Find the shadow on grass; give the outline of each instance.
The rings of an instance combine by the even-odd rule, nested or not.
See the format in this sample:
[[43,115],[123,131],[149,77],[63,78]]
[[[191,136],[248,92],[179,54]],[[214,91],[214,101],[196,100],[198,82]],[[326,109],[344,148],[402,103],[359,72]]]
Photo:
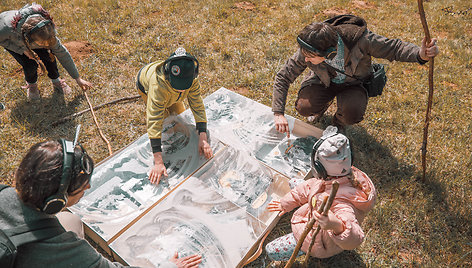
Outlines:
[[52,123],[66,116],[75,112],[83,97],[82,95],[75,96],[73,100],[69,102],[65,102],[63,94],[55,92],[48,97],[42,98],[38,101],[29,102],[24,99],[17,102],[15,107],[12,108],[11,115],[11,121],[19,128],[31,132],[32,135],[36,135],[48,140],[52,139],[63,138],[72,139],[75,131],[75,125],[73,120],[68,121],[56,127],[51,126]]

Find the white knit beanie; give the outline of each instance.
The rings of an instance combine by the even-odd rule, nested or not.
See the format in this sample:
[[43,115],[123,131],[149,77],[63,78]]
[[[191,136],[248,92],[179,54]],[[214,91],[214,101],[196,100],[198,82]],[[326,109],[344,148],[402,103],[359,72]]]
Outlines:
[[349,174],[351,171],[352,159],[351,150],[348,138],[344,135],[340,133],[337,133],[337,128],[329,125],[323,133],[321,139],[325,139],[319,147],[315,155],[315,160],[317,159],[324,167],[328,176],[343,176]]

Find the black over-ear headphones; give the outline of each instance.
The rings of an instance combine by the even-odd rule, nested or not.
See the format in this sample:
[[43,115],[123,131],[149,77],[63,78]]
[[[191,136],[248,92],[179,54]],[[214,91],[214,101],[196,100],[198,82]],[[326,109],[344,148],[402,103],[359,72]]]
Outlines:
[[335,47],[329,47],[326,51],[322,51],[317,49],[303,40],[299,37],[297,37],[297,41],[301,47],[309,51],[313,52],[322,57],[332,60],[337,54],[337,48]]
[[42,211],[48,214],[55,214],[61,211],[65,207],[67,203],[68,197],[67,191],[70,184],[71,178],[72,169],[74,164],[74,146],[73,142],[62,139],[61,138],[61,142],[63,150],[63,165],[61,179],[59,187],[57,192],[53,195],[47,198],[43,207]]
[[316,158],[317,151],[321,145],[326,139],[327,138],[320,138],[314,145],[312,150],[311,157],[311,165],[312,171],[316,173],[321,179],[325,179],[327,178],[327,174],[326,170],[321,162],[317,159]]
[[176,60],[183,59],[191,60],[196,64],[194,74],[193,79],[197,78],[199,70],[199,61],[193,56],[188,53],[185,52],[185,55],[171,55],[164,63],[164,74],[167,81],[169,81],[169,77],[171,69],[172,62]]

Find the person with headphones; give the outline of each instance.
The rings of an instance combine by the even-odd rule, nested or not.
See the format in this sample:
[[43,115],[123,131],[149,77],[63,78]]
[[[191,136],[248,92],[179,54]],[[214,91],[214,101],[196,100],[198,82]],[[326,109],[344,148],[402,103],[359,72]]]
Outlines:
[[199,152],[207,158],[213,157],[213,153],[209,144],[206,130],[207,120],[198,78],[199,64],[198,60],[183,48],[179,47],[168,59],[154,62],[147,65],[140,69],[137,75],[137,79],[136,86],[146,105],[147,130],[149,137],[152,150],[154,163],[149,175],[150,182],[154,184],[158,184],[162,176],[168,176],[162,156],[161,139],[163,124],[164,119],[172,114],[179,114],[186,109],[183,102],[186,98],[194,116],[196,124],[196,128],[199,134]]
[[[53,234],[49,234],[41,240],[37,239],[18,247],[14,267],[47,267],[51,268],[74,267],[125,267],[121,264],[111,262],[95,250],[83,237],[83,226],[79,217],[63,210],[77,203],[83,197],[85,190],[90,189],[90,181],[94,167],[93,161],[80,144],[62,139],[61,140],[40,142],[32,146],[22,160],[15,174],[15,187],[5,187],[0,184],[0,230],[7,232],[18,227],[27,226],[37,226],[37,223],[46,221],[54,223],[58,227]],[[202,256],[194,255],[178,259],[177,252],[174,257],[159,267],[198,267]]]
[[[266,252],[271,259],[277,261],[285,261],[289,260],[306,225],[313,216],[318,221],[313,228],[321,227],[321,231],[316,237],[310,255],[319,258],[327,258],[346,250],[351,250],[357,247],[362,243],[365,236],[360,225],[367,214],[374,206],[377,194],[373,183],[367,175],[352,165],[352,154],[348,138],[342,134],[337,133],[337,127],[329,126],[323,133],[322,137],[314,144],[311,157],[311,162],[313,178],[304,181],[297,185],[279,201],[272,201],[268,206],[268,211],[280,211],[280,216],[298,207],[294,213],[291,220],[292,233],[275,239],[266,245]],[[327,216],[321,215],[317,212],[325,196],[329,196],[334,182],[340,183],[337,194]],[[311,241],[313,232],[309,232],[303,243],[299,255],[307,251]]]
[[391,61],[412,62],[424,64],[440,52],[434,38],[427,45],[424,38],[421,46],[395,39],[390,39],[376,34],[368,30],[366,20],[353,15],[339,15],[322,22],[315,22],[304,27],[297,37],[298,49],[287,61],[276,75],[273,90],[272,108],[276,130],[289,135],[289,126],[284,114],[289,87],[307,68],[309,72],[303,80],[295,104],[295,109],[302,116],[307,117],[308,121],[313,122],[321,118],[336,97],[337,109],[331,123],[339,127],[340,131],[344,131],[345,126],[358,123],[363,120],[369,97],[380,95],[387,78],[382,75],[383,85],[374,87],[366,86],[373,76],[374,70],[372,62],[372,57],[387,59]]
[[81,78],[74,62],[68,50],[64,47],[56,36],[55,24],[49,13],[38,3],[28,4],[18,10],[11,10],[0,13],[0,45],[4,47],[15,59],[22,67],[27,85],[22,88],[27,89],[27,96],[28,100],[36,100],[40,99],[40,92],[37,85],[38,76],[37,69],[39,64],[43,73],[47,72],[48,76],[52,81],[53,87],[56,92],[69,94],[71,89],[64,80],[60,78],[56,60],[56,57],[73,79],[75,79],[80,88],[85,90],[93,86],[91,83]]

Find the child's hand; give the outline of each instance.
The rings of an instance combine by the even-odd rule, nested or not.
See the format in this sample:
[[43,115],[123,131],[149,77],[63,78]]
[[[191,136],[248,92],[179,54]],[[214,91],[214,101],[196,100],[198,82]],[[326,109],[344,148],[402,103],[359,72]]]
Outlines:
[[280,211],[279,216],[281,216],[285,214],[286,212],[282,207],[280,201],[273,200],[275,201],[272,201],[268,204],[267,209],[271,212]]
[[341,234],[344,230],[344,225],[342,221],[334,215],[334,214],[330,209],[327,216],[325,216],[319,213],[315,210],[313,212],[313,216],[315,217],[318,222],[320,227],[324,230],[333,230],[335,234],[336,235]]

